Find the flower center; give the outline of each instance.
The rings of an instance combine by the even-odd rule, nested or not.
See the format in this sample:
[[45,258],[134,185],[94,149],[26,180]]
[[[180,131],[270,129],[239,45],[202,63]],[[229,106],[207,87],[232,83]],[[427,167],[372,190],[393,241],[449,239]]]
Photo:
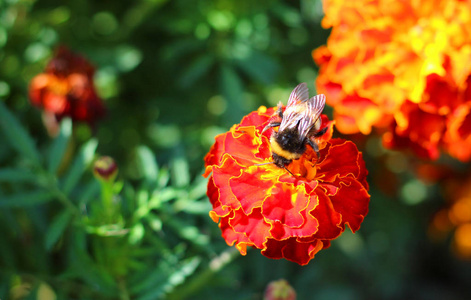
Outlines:
[[316,161],[317,161],[315,152],[311,149],[307,149],[306,151],[298,160],[294,160],[288,165],[286,167],[290,172],[299,177],[307,181],[311,181],[315,179],[317,174]]

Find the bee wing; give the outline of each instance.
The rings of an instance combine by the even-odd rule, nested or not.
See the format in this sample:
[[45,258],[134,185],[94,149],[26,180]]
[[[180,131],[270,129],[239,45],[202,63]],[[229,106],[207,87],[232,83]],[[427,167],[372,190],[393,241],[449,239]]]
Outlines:
[[308,101],[309,97],[308,89],[306,83],[302,83],[295,87],[295,88],[290,95],[289,99],[287,103],[287,107],[288,107],[301,103]]
[[314,117],[314,123],[318,119],[322,112],[325,106],[326,98],[324,94],[319,94],[309,99],[308,104],[308,109],[307,109],[310,113],[311,116]]
[[292,106],[287,106],[282,120],[280,125],[279,130],[280,131],[291,128],[296,128],[298,132],[301,139],[305,138],[308,134],[311,129],[315,124],[323,110],[325,105],[325,96],[322,94],[320,94],[302,102]]

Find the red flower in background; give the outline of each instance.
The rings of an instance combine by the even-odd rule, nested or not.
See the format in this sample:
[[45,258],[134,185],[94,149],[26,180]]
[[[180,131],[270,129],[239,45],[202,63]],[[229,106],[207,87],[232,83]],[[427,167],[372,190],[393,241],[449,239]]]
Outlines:
[[206,176],[210,175],[207,193],[213,207],[210,215],[214,222],[217,222],[228,245],[234,245],[245,256],[247,246],[257,248],[267,257],[277,259],[284,258],[302,265],[307,264],[317,252],[330,246],[330,241],[336,238],[343,232],[346,224],[354,232],[359,229],[362,222],[368,211],[369,198],[368,187],[366,180],[367,171],[361,154],[352,142],[340,139],[331,139],[334,124],[323,114],[321,128],[328,127],[328,132],[318,139],[320,158],[316,162],[316,153],[309,146],[301,158],[286,166],[292,174],[287,171],[272,164],[259,164],[272,161],[269,139],[272,129],[260,134],[269,121],[275,110],[262,107],[257,111],[251,113],[243,118],[240,124],[234,125],[229,132],[217,136],[216,141],[205,158]]
[[385,133],[382,138],[386,147],[393,148],[408,148],[424,158],[438,159],[441,148],[462,161],[471,160],[471,2],[455,0],[443,1],[436,0],[418,1],[364,0],[354,1],[326,0],[322,3],[326,14],[322,22],[323,27],[332,29],[327,45],[313,51],[313,58],[321,68],[317,82],[318,92],[326,94],[328,102],[334,109],[334,117],[338,130],[347,134],[359,132],[369,134],[374,127]]
[[104,115],[105,111],[104,105],[96,93],[93,82],[94,68],[87,60],[81,56],[75,54],[64,47],[57,48],[55,55],[47,65],[44,73],[39,74],[32,79],[29,89],[29,97],[32,103],[37,106],[43,108],[46,114],[53,115],[55,119],[60,120],[64,117],[69,117],[75,121],[82,121],[92,125],[96,120]]

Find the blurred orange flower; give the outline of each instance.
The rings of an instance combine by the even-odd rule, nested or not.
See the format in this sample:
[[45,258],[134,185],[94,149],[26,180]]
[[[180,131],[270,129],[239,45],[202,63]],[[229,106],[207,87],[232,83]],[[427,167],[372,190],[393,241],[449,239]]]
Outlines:
[[210,175],[207,192],[213,208],[209,215],[219,226],[228,245],[234,245],[245,256],[247,245],[261,250],[262,254],[270,258],[277,259],[284,258],[302,265],[307,264],[317,252],[330,246],[330,241],[338,237],[344,230],[346,223],[354,233],[358,229],[368,211],[369,198],[368,185],[366,181],[367,171],[361,154],[352,142],[340,139],[331,139],[334,124],[323,114],[321,128],[328,127],[328,132],[318,139],[320,158],[316,162],[316,153],[309,146],[301,158],[286,166],[289,171],[271,164],[259,165],[272,161],[269,139],[273,129],[261,133],[274,113],[274,108],[261,107],[258,111],[253,112],[243,118],[240,124],[234,125],[229,132],[218,135],[214,144],[205,158],[206,177]]
[[97,94],[93,83],[94,67],[86,60],[82,57],[73,53],[65,47],[59,47],[56,52],[55,56],[50,60],[46,67],[45,72],[37,75],[32,80],[29,87],[29,97],[33,105],[43,108],[45,113],[53,116],[56,120],[60,120],[64,117],[69,117],[73,120],[86,122],[91,125],[99,118],[104,115],[105,108]]
[[317,81],[318,92],[326,94],[328,102],[334,109],[334,117],[338,130],[347,134],[359,132],[369,134],[374,127],[385,133],[383,137],[384,144],[391,148],[411,148],[420,156],[437,160],[442,148],[458,160],[467,161],[471,159],[471,1],[450,0],[446,1],[436,0],[418,1],[366,0],[354,1],[324,0],[325,17],[322,22],[323,27],[332,29],[327,45],[313,51],[313,58],[321,68]]
[[444,186],[444,193],[450,201],[445,207],[441,209],[433,216],[429,231],[430,236],[437,240],[443,240],[447,239],[451,231],[452,234],[452,246],[455,254],[462,259],[471,259],[471,177],[457,173],[455,176],[446,180]]

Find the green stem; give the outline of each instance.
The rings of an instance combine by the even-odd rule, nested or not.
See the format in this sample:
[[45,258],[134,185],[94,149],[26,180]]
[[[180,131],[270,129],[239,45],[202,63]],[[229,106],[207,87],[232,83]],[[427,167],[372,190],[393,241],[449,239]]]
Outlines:
[[124,279],[119,279],[118,284],[119,289],[120,293],[120,299],[123,300],[130,300],[130,296],[128,291],[126,287],[126,285]]
[[101,193],[104,211],[107,223],[111,223],[115,220],[113,220],[115,212],[115,208],[113,204],[113,195],[114,197],[113,188],[114,182],[103,182],[102,180],[101,185]]

